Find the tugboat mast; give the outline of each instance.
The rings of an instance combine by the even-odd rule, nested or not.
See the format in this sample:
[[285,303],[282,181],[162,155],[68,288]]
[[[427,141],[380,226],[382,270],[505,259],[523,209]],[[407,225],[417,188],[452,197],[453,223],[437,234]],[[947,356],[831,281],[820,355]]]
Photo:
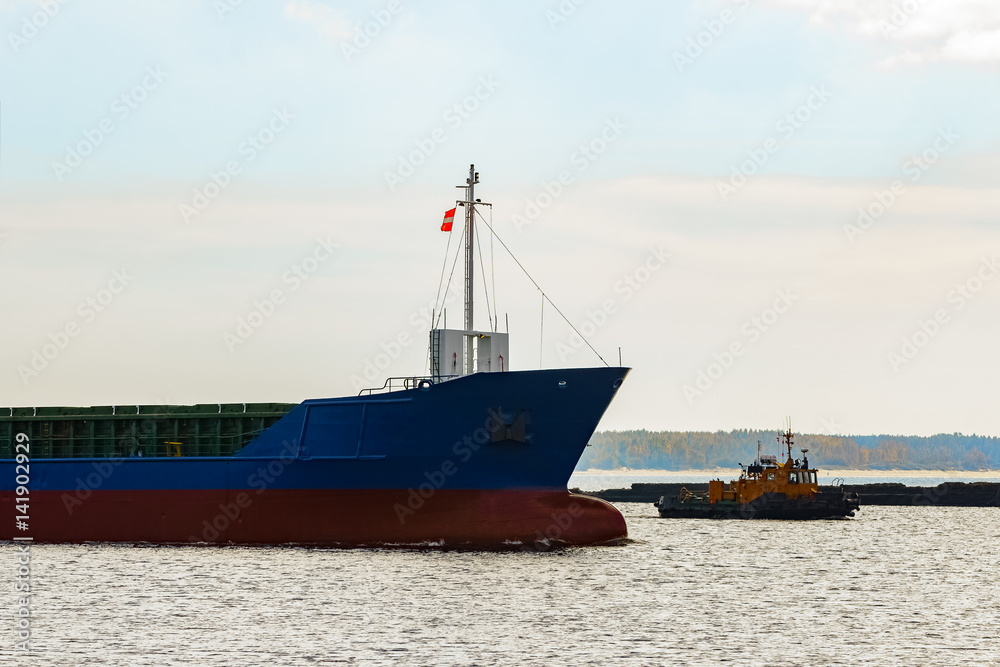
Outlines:
[[779,442],[783,442],[787,448],[787,461],[793,461],[792,455],[793,435],[791,428],[791,419],[789,418],[787,422],[787,428],[778,439]]

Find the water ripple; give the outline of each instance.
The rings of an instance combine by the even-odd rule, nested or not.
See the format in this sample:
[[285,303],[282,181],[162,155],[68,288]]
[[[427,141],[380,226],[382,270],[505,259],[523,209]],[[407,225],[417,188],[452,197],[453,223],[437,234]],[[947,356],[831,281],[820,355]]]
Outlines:
[[[815,522],[660,520],[646,504],[622,504],[633,540],[621,546],[538,553],[439,552],[281,548],[140,547],[111,545],[38,546],[32,547],[33,637],[30,658],[17,664],[62,665],[399,665],[608,665],[845,665],[1000,664],[997,605],[1000,553],[995,548],[998,508],[865,507],[855,520]],[[12,575],[17,570],[13,545],[0,546],[0,568]],[[5,662],[12,657],[13,631],[0,648]],[[6,587],[8,609],[15,607],[11,587]]]

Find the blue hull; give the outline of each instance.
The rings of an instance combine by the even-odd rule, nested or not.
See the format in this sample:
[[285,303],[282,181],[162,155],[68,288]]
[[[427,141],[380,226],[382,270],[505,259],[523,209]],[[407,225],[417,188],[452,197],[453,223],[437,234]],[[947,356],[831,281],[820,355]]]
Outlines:
[[[299,542],[338,544],[434,542],[447,533],[449,543],[482,545],[523,540],[567,522],[560,516],[575,516],[573,506],[584,506],[590,519],[579,519],[575,528],[590,544],[615,531],[622,537],[624,523],[612,508],[568,496],[565,486],[588,441],[627,374],[627,368],[594,368],[475,374],[406,391],[302,402],[232,457],[37,459],[31,460],[31,531],[39,541],[113,540],[250,542],[254,543]],[[8,527],[14,523],[14,460],[0,462],[0,517]],[[211,521],[221,513],[231,517],[237,504],[242,508],[216,539]],[[289,514],[304,522],[289,532]]]

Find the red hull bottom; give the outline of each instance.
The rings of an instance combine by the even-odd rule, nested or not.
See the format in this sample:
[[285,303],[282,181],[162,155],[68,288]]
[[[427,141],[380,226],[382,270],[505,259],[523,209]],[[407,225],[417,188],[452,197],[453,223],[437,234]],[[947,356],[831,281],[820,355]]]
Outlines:
[[114,542],[245,544],[304,544],[350,547],[373,546],[412,546],[486,548],[510,548],[561,545],[592,545],[612,542],[628,536],[625,520],[617,509],[603,500],[561,491],[525,490],[482,491],[478,490],[425,490],[426,498],[411,490],[250,490],[164,491],[93,491],[84,499],[74,492],[31,492],[27,532],[14,531],[16,516],[13,493],[0,496],[0,523],[4,528],[2,538],[31,536],[35,542],[57,543]]

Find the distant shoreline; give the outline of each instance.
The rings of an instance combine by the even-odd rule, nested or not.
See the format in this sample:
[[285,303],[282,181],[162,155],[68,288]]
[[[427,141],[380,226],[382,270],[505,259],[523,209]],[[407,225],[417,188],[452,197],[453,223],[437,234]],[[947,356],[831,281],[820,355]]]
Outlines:
[[[845,469],[821,468],[820,473],[825,476],[862,477],[903,477],[926,478],[947,478],[962,479],[992,476],[1000,477],[1000,470],[995,469],[979,470],[938,470],[910,469]],[[644,477],[642,476],[701,476],[738,477],[742,471],[738,468],[716,468],[673,470],[639,469],[620,468],[611,470],[590,468],[584,471],[574,471],[573,475],[588,476],[610,475]]]

